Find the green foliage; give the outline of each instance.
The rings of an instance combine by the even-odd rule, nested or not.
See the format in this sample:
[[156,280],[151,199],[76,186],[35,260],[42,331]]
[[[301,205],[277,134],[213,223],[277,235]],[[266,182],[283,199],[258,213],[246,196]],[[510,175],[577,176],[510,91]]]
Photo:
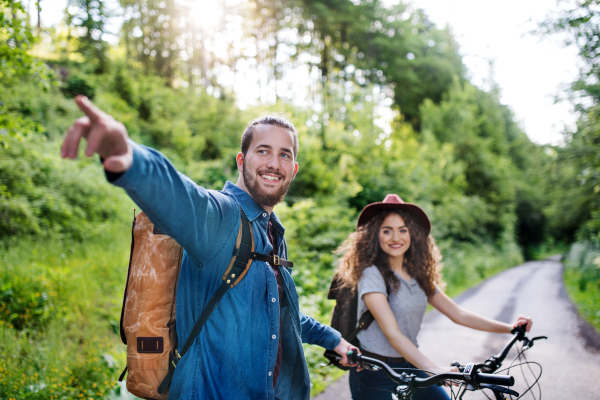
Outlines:
[[30,236],[39,237],[65,235],[81,239],[98,230],[101,223],[119,214],[119,206],[123,205],[124,196],[106,183],[101,174],[98,164],[88,160],[82,160],[76,169],[60,160],[57,147],[33,140],[25,141],[13,140],[7,148],[0,148],[0,234],[2,238]]
[[579,242],[572,245],[564,260],[565,265],[564,276],[565,284],[571,300],[575,303],[580,314],[600,332],[600,309],[598,305],[600,304],[600,249],[596,243],[588,242]]
[[0,250],[0,293],[2,300],[0,307],[0,354],[3,361],[0,367],[0,398],[50,399],[69,398],[105,398],[114,393],[117,375],[125,364],[125,351],[118,334],[119,315],[128,259],[129,221],[124,220],[117,224],[105,225],[103,231],[85,243],[77,243],[52,239],[24,240],[8,249]]
[[299,267],[294,270],[294,279],[300,282],[299,294],[303,295],[316,294],[320,296],[328,290],[328,285],[335,269],[333,252],[352,231],[355,223],[355,217],[353,211],[344,207],[332,205],[328,206],[319,205],[313,200],[303,200],[290,207],[284,204],[278,205],[274,211],[285,224],[286,228],[286,239],[289,250],[289,257]]
[[79,39],[79,45],[77,50],[86,60],[86,68],[95,73],[104,73],[108,71],[108,52],[109,48],[108,44],[102,37],[106,32],[106,25],[108,21],[109,14],[103,1],[91,0],[76,0],[69,3],[69,7],[67,7],[67,14],[70,9],[75,9],[75,13],[67,17],[71,24],[78,28],[82,33]]
[[125,19],[123,26],[124,41],[128,55],[139,62],[147,73],[155,74],[166,79],[171,84],[175,76],[178,59],[178,39],[185,39],[181,37],[180,27],[181,9],[174,0],[143,0],[139,1],[129,0],[119,0],[124,10]]
[[444,257],[443,261],[444,267],[442,271],[443,278],[447,285],[446,293],[452,296],[456,295],[497,273],[510,267],[522,263],[523,259],[520,249],[513,241],[506,241],[498,243],[482,242],[474,244],[470,243],[447,241],[437,242]]
[[77,75],[71,75],[67,80],[62,90],[65,96],[69,98],[73,98],[78,95],[84,95],[91,99],[93,99],[95,95],[95,90],[93,86],[84,77]]
[[[442,95],[451,85],[454,76],[462,76],[464,68],[454,40],[448,31],[438,29],[421,10],[410,11],[406,4],[391,5],[379,0],[369,1],[312,1],[304,0],[302,6],[305,23],[305,29],[310,30],[313,25],[315,34],[321,41],[320,51],[321,61],[319,67],[324,77],[335,80],[353,80],[362,85],[369,81],[376,84],[391,83],[395,89],[394,101],[408,121],[418,127],[420,118],[419,107],[425,99],[430,99],[437,103],[442,99]],[[345,69],[352,64],[355,68]]]
[[[120,65],[116,69],[113,79],[111,90],[115,92],[131,107],[135,107],[136,102],[133,85],[130,77],[127,73],[124,67]],[[148,114],[145,118],[140,115],[142,119],[148,120],[149,116]]]
[[26,329],[36,329],[41,332],[52,315],[53,307],[49,297],[49,292],[56,293],[55,289],[49,281],[36,275],[33,282],[26,278],[23,280],[19,279],[15,279],[11,282],[4,283],[0,290],[0,297],[3,301],[0,305],[0,319],[10,328],[14,328],[19,331]]
[[548,207],[550,214],[549,223],[557,239],[571,241],[575,239],[600,243],[600,162],[597,157],[600,152],[600,64],[598,60],[600,45],[598,21],[600,15],[599,0],[572,3],[545,21],[540,27],[540,31],[545,34],[566,33],[566,45],[573,44],[579,48],[579,54],[584,64],[578,80],[572,83],[570,94],[580,115],[575,132],[568,132],[565,136],[565,148],[556,149],[557,155],[551,169],[553,182],[563,186],[556,186],[559,193],[552,193],[552,198]]
[[36,63],[32,57],[26,53],[32,46],[35,40],[27,23],[24,23],[27,16],[20,1],[16,0],[2,0],[0,3],[0,61],[0,78],[4,84],[9,82],[16,77],[20,77],[29,74],[36,67]]
[[35,83],[38,90],[47,90],[51,85],[52,75],[46,65],[31,57],[28,52],[36,41],[26,21],[27,16],[20,1],[16,0],[0,0],[0,82],[3,82],[0,86],[0,146],[6,146],[11,137],[20,138],[43,131],[42,127],[30,121],[20,113],[14,111],[9,103],[12,99],[10,93],[12,88],[19,85],[25,78]]
[[534,145],[518,127],[509,109],[499,103],[497,93],[485,92],[469,84],[456,80],[439,105],[426,100],[422,107],[422,134],[426,140],[430,136],[451,146],[454,157],[463,163],[465,184],[464,193],[470,197],[470,202],[481,202],[471,208],[465,208],[481,228],[476,236],[485,236],[494,241],[505,235],[511,236],[516,233],[516,237],[526,253],[546,240],[546,215],[543,210],[548,204],[546,193],[554,188],[546,184],[548,178],[544,174],[549,156],[538,146]]

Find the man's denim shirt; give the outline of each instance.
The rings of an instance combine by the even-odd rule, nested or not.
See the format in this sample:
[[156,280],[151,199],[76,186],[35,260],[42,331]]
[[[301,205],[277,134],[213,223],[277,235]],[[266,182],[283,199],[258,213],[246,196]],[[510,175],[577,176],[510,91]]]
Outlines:
[[[214,310],[194,344],[177,365],[170,389],[169,399],[308,399],[310,394],[310,381],[302,343],[315,344],[331,350],[339,344],[341,337],[337,331],[316,321],[300,312],[297,292],[289,269],[281,267],[286,296],[281,306],[282,342],[283,358],[276,388],[273,389],[272,372],[276,362],[279,328],[279,299],[276,279],[271,267],[263,261],[254,261],[247,274],[238,285],[228,291]],[[204,189],[176,170],[170,162],[156,150],[130,142],[133,148],[133,163],[130,169],[112,183],[124,189],[158,227],[177,241],[184,249],[176,302],[176,321],[178,340],[180,350],[199,315],[221,283],[222,277],[231,258],[240,223],[240,205],[251,222],[257,252],[267,254],[273,249],[266,235],[269,216],[246,192],[229,182],[219,191]],[[283,226],[272,212],[269,218],[277,232],[276,244],[280,258],[288,258]]]

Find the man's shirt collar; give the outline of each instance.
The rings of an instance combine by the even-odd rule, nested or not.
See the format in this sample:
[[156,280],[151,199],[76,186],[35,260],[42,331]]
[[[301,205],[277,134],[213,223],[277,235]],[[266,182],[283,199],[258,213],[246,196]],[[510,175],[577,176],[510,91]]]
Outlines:
[[[222,191],[234,196],[242,208],[244,212],[250,221],[253,221],[264,214],[268,215],[268,213],[259,205],[256,202],[248,193],[231,182],[227,181]],[[280,222],[274,212],[271,212],[270,220],[274,228],[278,230],[281,235],[284,235],[285,229]]]

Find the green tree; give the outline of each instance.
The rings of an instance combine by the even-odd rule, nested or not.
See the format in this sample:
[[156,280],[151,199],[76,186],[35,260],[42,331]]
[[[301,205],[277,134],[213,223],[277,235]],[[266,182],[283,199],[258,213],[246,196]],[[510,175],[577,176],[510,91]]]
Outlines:
[[12,138],[20,138],[43,131],[42,127],[24,117],[23,113],[19,112],[22,108],[28,109],[28,104],[13,104],[12,96],[14,89],[19,87],[24,81],[32,80],[36,82],[38,90],[46,90],[51,84],[51,73],[47,67],[29,55],[28,51],[33,47],[35,40],[27,21],[27,16],[21,2],[17,0],[0,0],[0,82],[3,82],[0,86],[0,146],[7,146]]
[[[321,43],[319,47],[321,55],[320,68],[325,81],[341,75],[348,77],[353,75],[359,84],[371,83],[391,85],[394,89],[394,100],[407,120],[419,128],[419,107],[426,98],[438,103],[451,85],[454,76],[463,77],[464,68],[454,40],[448,31],[438,29],[420,9],[412,11],[403,3],[391,6],[381,1],[303,0],[303,11],[306,20],[311,22],[315,32]],[[355,68],[345,69],[351,63]]]
[[[570,96],[580,114],[576,130],[565,135],[565,148],[559,150],[557,159],[561,164],[560,170],[554,176],[558,182],[568,185],[571,191],[565,191],[564,186],[556,188],[558,192],[553,195],[554,202],[549,209],[554,220],[552,224],[555,228],[560,220],[570,234],[566,238],[573,240],[572,234],[574,226],[580,226],[579,233],[581,239],[600,241],[600,162],[598,158],[600,151],[600,63],[599,59],[600,51],[600,0],[590,0],[569,4],[566,9],[551,17],[541,24],[540,31],[545,34],[567,33],[566,45],[572,44],[578,46],[580,58],[585,62],[579,77],[571,86]],[[563,209],[562,205],[575,204],[576,208],[570,207]],[[567,211],[561,215],[560,209]]]
[[181,15],[181,8],[175,0],[121,0],[120,3],[124,11],[125,19],[121,29],[127,52],[128,57],[137,60],[143,67],[146,73],[152,73],[165,78],[169,84],[173,84],[176,75],[179,59],[178,55],[180,31],[179,27]]
[[77,51],[83,55],[87,61],[92,67],[92,72],[99,74],[107,72],[109,67],[108,62],[108,43],[102,38],[106,31],[106,27],[107,21],[110,15],[103,1],[95,0],[70,0],[68,6],[73,5],[76,10],[75,15],[69,15],[69,19],[74,26],[82,30],[83,34],[79,38],[79,45]]

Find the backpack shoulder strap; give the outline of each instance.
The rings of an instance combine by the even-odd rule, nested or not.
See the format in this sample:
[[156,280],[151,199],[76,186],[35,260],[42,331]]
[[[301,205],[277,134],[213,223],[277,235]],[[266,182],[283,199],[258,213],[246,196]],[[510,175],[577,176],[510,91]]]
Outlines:
[[[370,310],[368,309],[362,313],[356,327],[346,339],[348,342],[352,342],[356,337],[358,333],[362,330],[366,330],[371,324],[375,319]],[[390,293],[390,288],[387,281],[386,283],[386,289],[388,300]]]
[[196,322],[185,343],[180,354],[180,359],[187,352],[197,337],[208,318],[211,314],[218,303],[229,288],[233,288],[246,274],[252,262],[251,256],[254,250],[255,244],[252,229],[249,220],[240,207],[241,217],[241,222],[235,249],[228,268],[222,278],[223,281],[204,309]]

